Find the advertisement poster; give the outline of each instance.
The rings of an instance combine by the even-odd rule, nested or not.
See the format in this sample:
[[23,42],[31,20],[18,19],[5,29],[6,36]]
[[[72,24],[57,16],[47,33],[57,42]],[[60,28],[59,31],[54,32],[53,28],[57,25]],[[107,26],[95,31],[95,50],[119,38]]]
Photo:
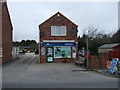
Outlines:
[[112,62],[110,66],[110,70],[108,72],[109,74],[113,74],[115,70],[117,63],[119,59],[118,58],[114,58],[113,60],[112,58]]
[[51,48],[47,48],[47,56],[52,56],[53,54],[53,49]]
[[53,62],[53,57],[48,57],[47,60],[49,62]]
[[57,58],[71,58],[71,47],[54,47],[54,57]]
[[43,46],[41,49],[41,55],[45,55],[45,48]]
[[72,57],[75,58],[76,58],[76,47],[73,47],[73,52]]

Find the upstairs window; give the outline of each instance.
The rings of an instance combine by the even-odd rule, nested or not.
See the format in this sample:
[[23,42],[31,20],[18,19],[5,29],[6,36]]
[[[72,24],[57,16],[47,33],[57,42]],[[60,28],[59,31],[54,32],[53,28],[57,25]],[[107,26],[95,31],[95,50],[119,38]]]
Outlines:
[[51,36],[66,36],[66,26],[51,26]]

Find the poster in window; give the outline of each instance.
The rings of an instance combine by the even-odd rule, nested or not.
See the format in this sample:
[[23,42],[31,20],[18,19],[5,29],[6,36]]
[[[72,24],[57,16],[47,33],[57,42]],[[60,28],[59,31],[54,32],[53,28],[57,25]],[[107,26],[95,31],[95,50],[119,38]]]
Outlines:
[[72,57],[75,58],[76,58],[76,47],[73,47],[72,50],[73,50]]
[[53,57],[48,57],[47,60],[49,62],[53,62]]
[[54,57],[57,58],[71,58],[71,47],[54,47]]
[[47,56],[52,56],[53,55],[52,51],[53,52],[52,48],[47,48]]
[[41,49],[41,55],[45,55],[45,48],[43,46]]

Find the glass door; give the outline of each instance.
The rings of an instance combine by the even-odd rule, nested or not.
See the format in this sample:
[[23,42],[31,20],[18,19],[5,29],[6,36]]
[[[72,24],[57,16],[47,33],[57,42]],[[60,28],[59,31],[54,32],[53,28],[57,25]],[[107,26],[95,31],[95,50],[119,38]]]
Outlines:
[[51,63],[55,62],[54,61],[54,52],[53,47],[46,47],[46,62]]

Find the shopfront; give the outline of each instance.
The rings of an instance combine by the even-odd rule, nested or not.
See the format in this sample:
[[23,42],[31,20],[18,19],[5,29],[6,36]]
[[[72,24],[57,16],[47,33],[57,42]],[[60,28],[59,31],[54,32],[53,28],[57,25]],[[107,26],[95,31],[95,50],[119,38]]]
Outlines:
[[[51,63],[55,62],[56,59],[66,59],[76,58],[76,43],[74,42],[59,42],[61,43],[55,42],[45,42],[41,43],[41,54],[46,56],[46,61],[47,63]],[[60,60],[62,61],[64,60]]]

